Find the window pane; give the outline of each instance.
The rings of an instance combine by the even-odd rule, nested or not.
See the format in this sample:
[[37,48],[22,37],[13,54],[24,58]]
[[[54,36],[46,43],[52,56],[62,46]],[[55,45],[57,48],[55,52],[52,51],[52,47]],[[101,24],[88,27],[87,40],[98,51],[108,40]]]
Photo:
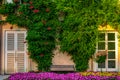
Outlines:
[[103,63],[98,63],[98,68],[105,68],[105,62]]
[[115,52],[113,51],[109,51],[108,54],[108,59],[115,59]]
[[98,45],[98,50],[105,50],[105,42],[99,42]]
[[108,33],[108,41],[114,41],[115,39],[115,33]]
[[115,68],[115,61],[111,60],[112,61],[108,61],[108,68]]
[[108,42],[108,50],[115,50],[115,42]]
[[100,41],[105,41],[105,33],[100,33],[98,38],[99,38]]

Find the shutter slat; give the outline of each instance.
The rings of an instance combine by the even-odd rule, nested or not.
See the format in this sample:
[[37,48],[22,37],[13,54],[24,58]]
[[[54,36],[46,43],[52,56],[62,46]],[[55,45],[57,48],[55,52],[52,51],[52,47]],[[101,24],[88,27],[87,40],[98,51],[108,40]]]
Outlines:
[[14,33],[8,33],[7,36],[7,50],[10,51],[10,50],[14,50]]
[[17,60],[17,64],[18,72],[24,72],[25,71],[24,68],[24,53],[17,53],[17,57],[18,55]]
[[7,56],[7,73],[9,74],[14,73],[14,54],[12,53],[8,53]]
[[24,51],[25,46],[24,45],[25,36],[24,33],[18,33],[17,36],[18,34],[17,41],[18,42],[17,49],[19,51]]

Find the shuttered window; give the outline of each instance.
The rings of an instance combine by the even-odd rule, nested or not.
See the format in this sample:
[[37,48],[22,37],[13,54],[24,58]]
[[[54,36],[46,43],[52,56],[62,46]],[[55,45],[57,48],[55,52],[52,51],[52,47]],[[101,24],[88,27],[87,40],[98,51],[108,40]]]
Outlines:
[[26,31],[6,31],[5,46],[6,47],[5,50],[5,55],[6,53],[5,58],[6,56],[5,60],[6,64],[5,62],[6,66],[5,64],[6,68],[6,73],[9,74],[17,72],[25,72],[26,68],[26,44],[24,42],[26,37],[25,34],[26,36]]

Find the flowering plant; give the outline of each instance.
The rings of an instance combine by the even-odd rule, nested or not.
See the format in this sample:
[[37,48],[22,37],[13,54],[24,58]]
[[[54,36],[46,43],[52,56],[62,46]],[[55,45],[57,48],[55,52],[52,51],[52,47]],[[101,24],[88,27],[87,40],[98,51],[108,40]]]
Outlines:
[[29,73],[26,72],[24,73],[17,73],[13,74],[8,77],[9,80],[120,80],[120,76],[119,73],[111,72],[102,73],[100,72],[79,72],[73,73],[61,74],[50,72],[43,72],[39,73],[27,72]]

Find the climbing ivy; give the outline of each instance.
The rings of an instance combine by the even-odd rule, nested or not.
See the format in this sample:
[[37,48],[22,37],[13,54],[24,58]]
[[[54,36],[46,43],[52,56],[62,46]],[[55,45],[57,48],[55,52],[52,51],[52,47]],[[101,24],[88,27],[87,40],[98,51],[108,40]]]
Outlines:
[[99,39],[97,37],[99,33],[98,27],[100,26],[100,25],[104,27],[104,26],[109,25],[118,30],[119,32],[120,26],[120,6],[118,0],[82,0],[55,0],[57,4],[57,8],[65,13],[65,19],[63,23],[62,24],[62,28],[60,40],[61,49],[62,51],[66,51],[73,56],[72,57],[72,58],[75,63],[77,71],[86,71],[84,70],[88,69],[88,63],[90,59],[95,52],[96,48],[96,43]]
[[0,8],[0,13],[5,15],[7,16],[6,21],[12,24],[16,24],[20,27],[25,27],[27,30],[27,37],[26,37],[28,45],[28,49],[30,53],[30,58],[32,58],[38,65],[38,70],[48,71],[51,64],[53,55],[52,52],[56,45],[56,41],[60,45],[61,51],[65,51],[69,53],[72,57],[73,61],[75,62],[76,70],[79,71],[85,71],[88,67],[88,62],[89,60],[95,52],[96,48],[96,42],[98,41],[97,37],[99,33],[98,29],[99,25],[104,26],[108,24],[119,31],[120,15],[120,11],[119,4],[118,0],[67,0],[22,0],[21,5],[19,1],[20,0],[12,0],[15,2],[7,4],[3,4]]
[[24,1],[20,4],[19,0],[14,0],[14,2],[13,3],[3,4],[1,7],[0,13],[7,15],[6,21],[12,24],[15,24],[19,26],[20,27],[25,27],[27,30],[27,35],[26,39],[28,44],[28,50],[30,54],[30,58],[32,58],[38,65],[38,70],[44,71],[48,71],[50,66],[52,63],[52,58],[53,56],[52,51],[55,47],[56,31],[57,24],[59,24],[57,17],[57,15],[55,11],[56,4],[51,0],[45,0],[47,1],[41,0],[22,0]]

